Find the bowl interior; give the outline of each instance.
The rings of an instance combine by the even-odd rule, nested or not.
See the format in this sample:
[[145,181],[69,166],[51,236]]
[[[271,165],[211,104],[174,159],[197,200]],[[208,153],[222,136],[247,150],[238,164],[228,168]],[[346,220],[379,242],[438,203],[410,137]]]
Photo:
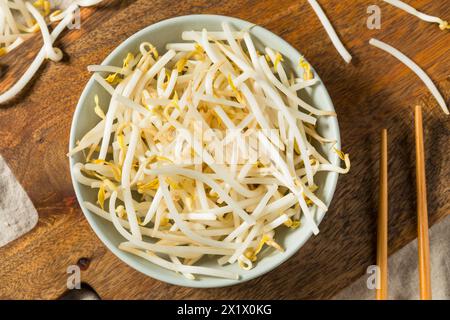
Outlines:
[[[252,270],[247,271],[241,270],[237,265],[221,267],[240,274],[240,280],[231,280],[201,277],[194,281],[189,280],[178,274],[155,265],[139,257],[123,252],[117,248],[118,244],[124,240],[111,223],[106,221],[92,213],[83,206],[83,200],[96,202],[96,191],[79,184],[71,175],[77,197],[81,207],[92,228],[98,236],[112,252],[127,264],[149,276],[173,284],[194,287],[218,287],[231,285],[252,279],[271,270],[286,260],[298,250],[311,236],[311,232],[303,222],[297,230],[282,228],[277,232],[277,239],[285,247],[285,252],[281,253],[268,250],[262,253],[261,257]],[[285,62],[294,73],[298,71],[296,67],[300,54],[284,40],[267,30],[263,28],[242,20],[223,16],[209,15],[190,15],[165,20],[150,26],[133,35],[119,46],[104,60],[103,64],[122,66],[123,59],[128,52],[138,52],[139,44],[144,41],[150,42],[157,47],[159,52],[164,52],[166,43],[173,42],[181,42],[181,31],[192,30],[201,31],[204,27],[209,31],[221,31],[221,22],[228,21],[236,30],[243,29],[249,29],[257,48],[261,51],[268,46],[280,52],[284,57]],[[94,113],[94,96],[98,94],[101,105],[108,105],[110,98],[109,94],[96,82],[91,78],[84,90],[75,111],[71,130],[70,141],[70,147],[98,122],[98,118]],[[321,82],[312,88],[304,90],[301,97],[316,107],[326,110],[334,110],[331,100],[324,85]],[[330,204],[339,174],[322,172],[316,176],[316,184],[320,187],[317,194],[326,204]],[[321,117],[318,122],[318,131],[324,136],[338,141],[336,146],[340,148],[340,138],[338,125],[336,117]],[[317,146],[319,150],[329,158],[332,163],[338,165],[338,156],[325,147]],[[201,265],[218,267],[216,261],[210,258],[201,259]],[[83,160],[83,155],[79,153],[70,159],[71,168],[75,163]],[[319,224],[325,213],[320,210],[315,210],[315,219]]]

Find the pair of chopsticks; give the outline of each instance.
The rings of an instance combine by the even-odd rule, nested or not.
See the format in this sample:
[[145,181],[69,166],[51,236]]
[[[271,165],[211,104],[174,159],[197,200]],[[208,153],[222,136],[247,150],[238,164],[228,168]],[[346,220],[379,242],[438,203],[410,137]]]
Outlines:
[[[428,222],[426,188],[425,165],[423,135],[422,112],[420,105],[415,107],[415,132],[416,154],[416,176],[417,198],[418,239],[418,254],[420,293],[420,299],[425,300],[431,300],[431,289],[429,251]],[[388,297],[388,268],[387,264],[388,252],[388,162],[387,139],[387,130],[383,129],[381,135],[380,179],[379,200],[379,206],[377,230],[377,264],[379,268],[379,285],[376,291],[376,300],[386,300]]]

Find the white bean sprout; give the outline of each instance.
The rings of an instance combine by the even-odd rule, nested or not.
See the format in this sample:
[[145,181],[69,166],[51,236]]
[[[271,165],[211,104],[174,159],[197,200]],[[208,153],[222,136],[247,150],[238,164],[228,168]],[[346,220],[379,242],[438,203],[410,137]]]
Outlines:
[[316,0],[308,0],[308,1],[318,17],[325,29],[330,38],[330,39],[337,50],[346,63],[351,63],[352,57],[343,44],[339,38],[326,15],[323,10],[319,4]]
[[406,12],[415,16],[424,21],[438,24],[441,30],[445,30],[450,29],[450,26],[448,22],[441,19],[441,18],[429,15],[419,11],[413,7],[401,1],[397,0],[383,0],[386,2]]
[[414,72],[424,83],[430,91],[435,98],[445,114],[449,114],[447,106],[444,99],[435,85],[427,74],[413,61],[401,52],[395,48],[383,42],[373,38],[368,42],[372,45],[392,55],[404,64]]

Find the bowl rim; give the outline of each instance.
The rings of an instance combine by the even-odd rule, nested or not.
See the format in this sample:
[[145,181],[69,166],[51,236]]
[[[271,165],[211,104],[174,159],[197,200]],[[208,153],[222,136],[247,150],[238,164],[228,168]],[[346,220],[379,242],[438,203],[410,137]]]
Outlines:
[[[303,241],[299,241],[290,247],[284,253],[283,257],[270,265],[257,271],[244,279],[231,280],[225,279],[208,278],[207,281],[192,281],[187,283],[174,276],[168,276],[153,271],[146,268],[136,260],[130,259],[128,255],[117,247],[99,228],[93,214],[84,206],[80,185],[75,178],[73,168],[75,161],[73,157],[69,155],[70,172],[72,182],[77,200],[84,215],[96,235],[109,250],[117,257],[127,265],[144,274],[160,281],[174,285],[196,288],[213,288],[226,287],[240,284],[252,280],[272,271],[292,257],[310,238],[312,234],[312,230],[305,230],[306,234]],[[259,28],[263,32],[275,38],[283,46],[301,56],[300,52],[278,35],[267,29],[261,26],[239,18],[222,15],[210,14],[193,14],[174,17],[162,20],[152,24],[138,31],[119,44],[115,49],[110,52],[101,64],[107,64],[119,54],[137,38],[151,32],[155,29],[179,22],[185,22],[211,18],[222,19],[232,23],[236,23],[246,25],[252,28]],[[92,75],[83,90],[75,109],[72,120],[69,141],[69,151],[75,146],[76,129],[81,113],[82,107],[95,81]],[[328,172],[327,183],[330,187],[328,194],[329,198],[328,207],[333,200],[339,174],[335,172]],[[333,111],[335,110],[334,106],[328,92],[319,75],[315,72],[316,77],[318,78],[324,90],[323,98]],[[334,117],[335,124],[334,129],[336,136],[336,147],[340,148],[341,141],[339,124],[336,117]],[[326,213],[317,208],[317,225],[320,225]]]

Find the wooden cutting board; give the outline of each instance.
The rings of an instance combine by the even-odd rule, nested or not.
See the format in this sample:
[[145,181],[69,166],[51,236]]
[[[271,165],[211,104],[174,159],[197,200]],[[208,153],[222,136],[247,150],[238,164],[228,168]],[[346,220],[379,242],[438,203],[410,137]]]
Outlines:
[[[365,273],[367,267],[375,262],[379,135],[382,127],[389,129],[390,212],[389,229],[390,255],[415,238],[416,234],[413,108],[417,103],[424,106],[425,134],[430,226],[450,212],[450,138],[450,118],[445,116],[420,80],[408,69],[392,57],[367,44],[372,36],[391,44],[404,52],[424,68],[438,86],[448,103],[450,95],[449,71],[450,67],[449,32],[444,32],[380,1],[364,0],[324,0],[320,1],[342,40],[354,57],[352,64],[346,65],[337,53],[306,0],[268,1],[257,0],[251,1],[179,1],[175,6],[172,1],[134,1],[107,1],[99,7],[83,9],[81,29],[65,32],[57,44],[66,53],[62,63],[47,62],[24,92],[14,101],[0,107],[0,151],[30,196],[39,212],[39,223],[33,231],[16,241],[0,249],[0,298],[24,298],[55,299],[66,290],[67,268],[84,256],[92,261],[86,271],[82,271],[82,281],[91,285],[102,298],[195,299],[274,299],[285,298],[298,299],[329,298]],[[327,87],[337,110],[344,150],[351,154],[352,170],[347,176],[340,176],[335,196],[329,211],[322,223],[320,234],[309,241],[295,256],[267,275],[241,285],[225,288],[203,290],[177,287],[160,282],[131,269],[112,255],[90,229],[77,204],[70,180],[67,153],[71,118],[82,90],[90,76],[86,69],[87,64],[98,64],[121,42],[144,27],[166,18],[195,13],[213,13],[238,17],[263,26],[281,36],[306,56],[316,69]],[[0,59],[3,75],[0,90],[4,91],[22,72],[41,44],[38,35],[14,52]],[[413,2],[417,8],[450,20],[450,7],[447,0],[418,0]],[[376,2],[382,10],[382,26],[380,30],[370,30],[366,28],[367,7]]]

